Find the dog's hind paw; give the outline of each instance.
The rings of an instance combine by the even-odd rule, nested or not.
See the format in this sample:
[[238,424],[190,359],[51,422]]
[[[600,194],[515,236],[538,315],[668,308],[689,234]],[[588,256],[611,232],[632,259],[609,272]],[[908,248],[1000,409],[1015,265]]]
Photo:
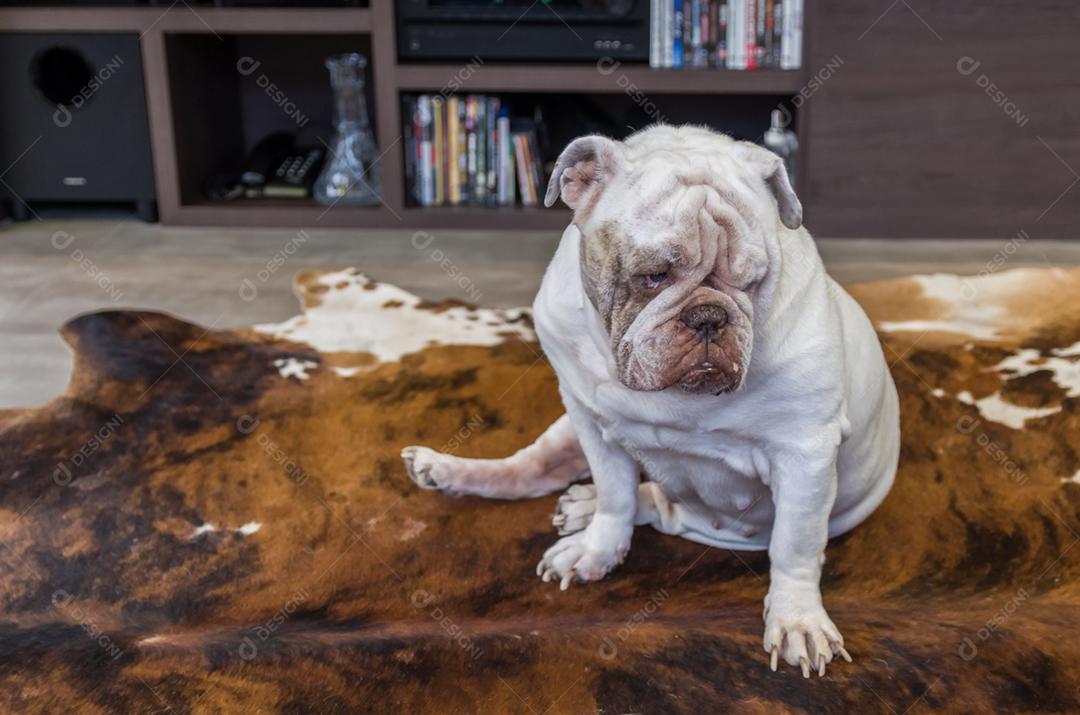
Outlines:
[[559,535],[566,535],[578,532],[586,528],[591,521],[596,509],[596,487],[591,484],[578,484],[570,487],[558,500],[552,520],[553,525],[557,527]]
[[537,568],[537,573],[545,582],[558,581],[562,590],[566,590],[572,582],[587,582],[599,580],[623,561],[629,549],[633,526],[632,522],[626,523],[609,515],[602,514],[594,517],[588,528],[560,539],[545,552]]
[[453,458],[422,446],[410,446],[402,449],[401,456],[407,473],[410,479],[422,488],[432,490],[447,490],[453,487],[450,477],[450,462]]

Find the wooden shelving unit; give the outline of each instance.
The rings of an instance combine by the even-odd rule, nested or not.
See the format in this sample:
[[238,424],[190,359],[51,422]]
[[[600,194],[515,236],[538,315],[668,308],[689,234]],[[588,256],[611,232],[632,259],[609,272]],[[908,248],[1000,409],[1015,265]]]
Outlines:
[[[629,83],[648,95],[793,95],[805,83],[803,73],[782,71],[655,70],[639,65],[483,65],[473,68],[463,80],[460,66],[449,64],[400,64],[397,58],[392,0],[371,0],[370,8],[289,9],[266,8],[206,8],[179,3],[170,6],[118,8],[0,8],[0,32],[132,32],[140,35],[160,217],[163,223],[177,225],[475,228],[479,229],[556,228],[565,225],[569,213],[562,208],[518,207],[462,207],[416,208],[407,206],[404,194],[404,156],[401,138],[401,93],[406,92],[437,92],[454,76],[462,82],[459,92],[622,94]],[[379,166],[384,204],[371,209],[339,205],[328,209],[312,201],[257,201],[211,202],[196,196],[185,163],[193,161],[180,147],[192,134],[177,123],[198,120],[200,112],[221,111],[210,101],[198,101],[173,83],[179,64],[203,66],[204,58],[193,51],[191,57],[169,56],[175,38],[276,36],[301,35],[345,37],[361,35],[370,48],[370,78],[373,85],[373,116],[381,158]],[[208,97],[214,98],[213,84],[236,77],[207,76]],[[799,122],[800,140],[805,147],[805,122]]]

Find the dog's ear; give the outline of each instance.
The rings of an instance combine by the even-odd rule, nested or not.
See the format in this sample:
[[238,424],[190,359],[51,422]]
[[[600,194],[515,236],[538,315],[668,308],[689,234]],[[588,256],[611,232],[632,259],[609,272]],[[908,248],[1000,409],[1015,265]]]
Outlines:
[[560,196],[566,205],[575,211],[587,205],[598,196],[603,187],[617,171],[621,163],[620,148],[614,140],[598,135],[591,135],[577,138],[566,147],[558,158],[547,188],[544,201],[545,206],[551,207]]
[[777,155],[767,149],[749,142],[739,142],[743,158],[757,169],[775,197],[781,222],[789,229],[798,229],[802,224],[803,211],[802,206],[791,185],[783,160]]

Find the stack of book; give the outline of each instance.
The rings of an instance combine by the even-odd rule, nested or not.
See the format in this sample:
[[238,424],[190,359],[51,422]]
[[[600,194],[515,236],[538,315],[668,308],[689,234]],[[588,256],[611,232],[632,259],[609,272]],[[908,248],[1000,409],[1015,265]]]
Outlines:
[[655,68],[708,67],[736,70],[765,69],[793,70],[801,68],[803,0],[651,0],[650,43],[650,65]]
[[544,186],[535,125],[531,120],[511,118],[508,106],[498,97],[471,95],[464,97],[423,94],[405,98],[404,120],[406,188],[413,204],[421,206],[467,205],[480,206],[513,205],[518,197],[522,205],[535,206],[542,200]]

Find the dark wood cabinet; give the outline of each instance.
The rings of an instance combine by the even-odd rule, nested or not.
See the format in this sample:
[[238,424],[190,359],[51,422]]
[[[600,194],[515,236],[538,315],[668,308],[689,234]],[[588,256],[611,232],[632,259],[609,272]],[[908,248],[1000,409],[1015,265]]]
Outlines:
[[1032,238],[1076,237],[1080,217],[1080,4],[1066,0],[954,0],[950,2],[830,0],[816,3],[805,73],[809,81],[829,62],[843,62],[802,105],[807,121],[807,183],[802,191],[810,228],[818,235],[844,237],[1012,237],[1023,231]]

